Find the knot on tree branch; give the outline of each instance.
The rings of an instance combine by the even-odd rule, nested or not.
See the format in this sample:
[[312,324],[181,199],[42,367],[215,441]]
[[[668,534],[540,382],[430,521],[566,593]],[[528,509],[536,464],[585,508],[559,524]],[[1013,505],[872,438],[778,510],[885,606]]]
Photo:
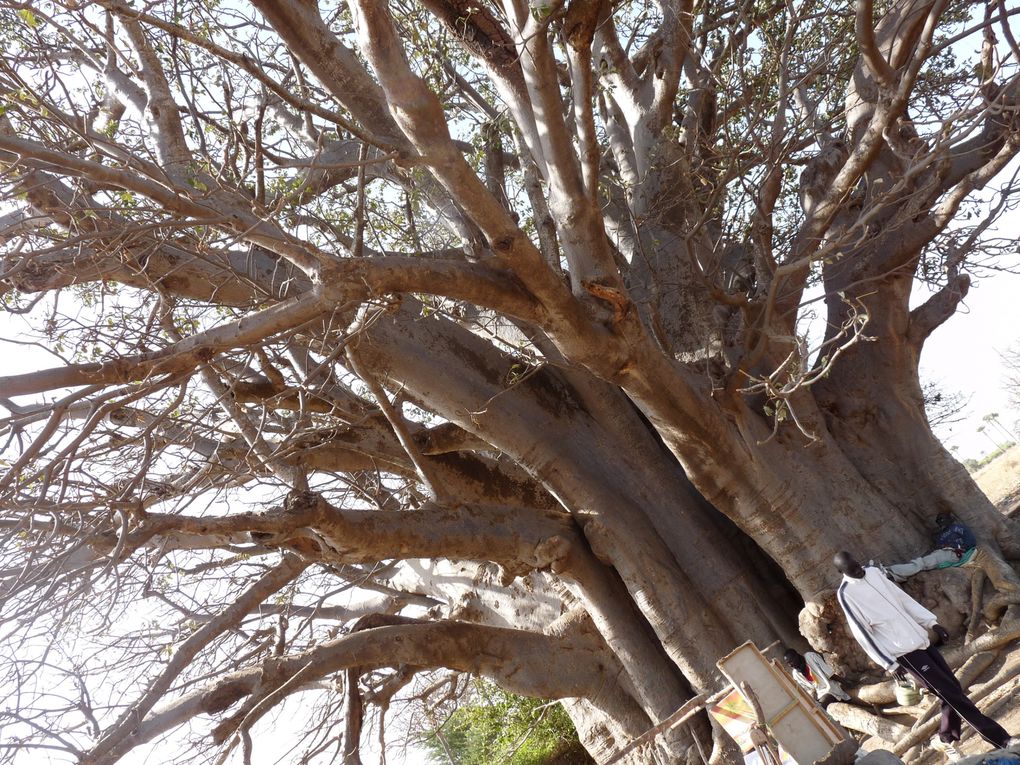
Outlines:
[[309,491],[294,491],[289,494],[286,499],[284,505],[285,512],[290,513],[303,513],[317,509],[322,498],[317,493]]
[[583,281],[582,285],[587,292],[597,299],[610,305],[613,311],[612,323],[614,327],[620,324],[631,312],[633,308],[633,304],[627,296],[618,289],[590,281]]
[[536,565],[540,568],[548,567],[555,573],[559,574],[567,569],[572,545],[568,539],[560,535],[555,535],[544,540],[537,545],[534,552]]
[[484,5],[473,0],[428,0],[425,4],[449,30],[468,47],[486,60],[501,68],[519,70],[516,49],[512,39],[496,17]]
[[799,193],[802,209],[809,216],[825,196],[838,172],[845,164],[849,156],[849,148],[846,142],[840,139],[836,139],[825,144],[815,156],[811,158],[801,174],[799,184]]
[[599,561],[608,565],[613,565],[613,549],[615,545],[610,531],[604,524],[597,520],[593,520],[586,523],[583,528],[584,535],[588,542],[592,552]]

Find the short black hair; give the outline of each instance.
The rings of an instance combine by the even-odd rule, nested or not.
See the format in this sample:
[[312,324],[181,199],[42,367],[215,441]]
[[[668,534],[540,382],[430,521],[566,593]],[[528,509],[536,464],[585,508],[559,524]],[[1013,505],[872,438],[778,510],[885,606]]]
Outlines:
[[855,559],[850,552],[844,550],[836,553],[833,559],[833,564],[839,571],[845,571],[849,563],[855,562]]

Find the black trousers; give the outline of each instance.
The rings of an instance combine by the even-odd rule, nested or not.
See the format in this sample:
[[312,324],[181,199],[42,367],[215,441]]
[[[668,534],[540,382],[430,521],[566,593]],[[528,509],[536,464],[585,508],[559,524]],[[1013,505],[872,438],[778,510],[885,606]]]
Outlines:
[[967,721],[984,739],[997,748],[1005,748],[1010,737],[1004,728],[981,712],[966,695],[959,682],[937,649],[930,646],[925,649],[913,651],[897,658],[898,662],[926,688],[941,699],[941,719],[939,736],[942,741],[949,743],[959,741],[961,734],[961,718]]

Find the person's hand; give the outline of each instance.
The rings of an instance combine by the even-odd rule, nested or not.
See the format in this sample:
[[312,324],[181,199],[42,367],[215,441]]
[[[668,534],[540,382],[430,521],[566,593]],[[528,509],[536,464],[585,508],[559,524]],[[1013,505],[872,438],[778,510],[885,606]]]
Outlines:
[[936,636],[936,641],[932,644],[937,647],[947,643],[950,637],[946,628],[939,624],[935,624],[932,629]]
[[897,681],[901,682],[906,682],[908,676],[906,670],[902,666],[898,665],[891,671]]

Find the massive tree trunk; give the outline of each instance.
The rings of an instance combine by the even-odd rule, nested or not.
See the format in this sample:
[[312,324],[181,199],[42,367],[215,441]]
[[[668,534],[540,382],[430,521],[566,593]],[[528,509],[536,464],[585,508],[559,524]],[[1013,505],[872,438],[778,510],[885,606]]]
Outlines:
[[[834,437],[868,481],[904,515],[926,533],[931,533],[936,513],[951,510],[978,532],[982,541],[1015,558],[1018,554],[1016,524],[997,512],[966,471],[932,433],[925,412],[918,370],[919,356],[934,321],[947,317],[966,294],[967,281],[957,279],[914,311],[906,309],[912,281],[909,273],[866,282],[855,290],[870,293],[860,298],[869,309],[868,335],[876,341],[858,345],[848,351],[842,364],[817,385],[818,398]],[[830,301],[830,324],[845,320],[846,303],[838,299]],[[833,290],[855,289],[834,279]]]
[[[720,647],[733,647],[746,638],[770,643],[776,634],[769,624],[771,608],[751,569],[689,486],[682,472],[645,428],[627,399],[593,379],[581,380],[589,395],[579,394],[551,367],[523,373],[520,381],[506,387],[506,375],[514,360],[492,353],[492,347],[450,322],[414,322],[415,305],[392,321],[385,317],[375,320],[356,351],[392,383],[511,456],[534,475],[576,519],[597,557],[616,569],[665,649],[699,691],[711,688]],[[466,355],[473,359],[471,377],[452,360]],[[665,678],[650,662],[644,669],[651,677]],[[600,623],[600,609],[591,603],[593,617]],[[612,630],[612,616],[606,615],[603,628]],[[618,650],[626,650],[620,639],[613,640]]]

